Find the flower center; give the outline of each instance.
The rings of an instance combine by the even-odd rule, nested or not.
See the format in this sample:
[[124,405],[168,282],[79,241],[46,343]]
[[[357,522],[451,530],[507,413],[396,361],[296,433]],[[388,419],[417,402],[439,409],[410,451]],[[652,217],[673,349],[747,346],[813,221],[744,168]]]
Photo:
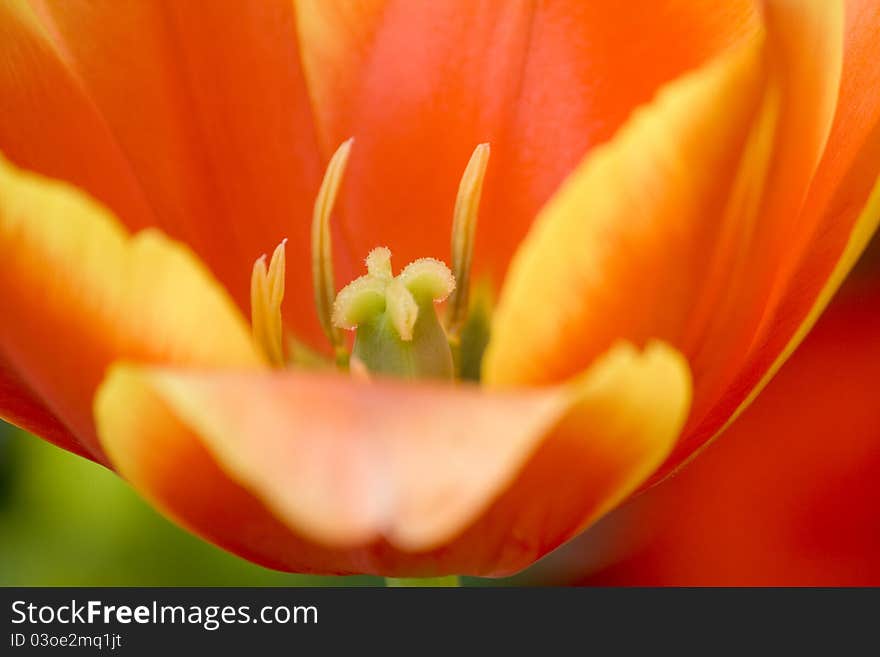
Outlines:
[[[480,197],[489,156],[488,143],[476,147],[462,178],[455,207],[452,232],[452,270],[436,258],[421,258],[407,265],[396,277],[392,273],[390,249],[383,247],[373,249],[366,258],[367,273],[351,282],[336,294],[329,221],[353,141],[343,143],[330,161],[315,203],[312,225],[312,267],[315,307],[322,327],[333,348],[337,367],[350,369],[354,376],[391,375],[407,378],[478,378],[479,364],[488,331],[488,314],[481,303],[474,313],[469,304],[470,273]],[[285,260],[285,241],[277,247],[267,267],[265,254],[254,263],[251,285],[251,306],[254,339],[273,366],[283,366],[291,359],[295,365],[321,358],[294,340],[291,356],[285,358],[284,335],[280,310],[284,292]],[[348,353],[341,329],[356,331],[352,353]],[[443,322],[436,312],[436,304],[448,299]]]
[[356,279],[340,291],[335,300],[332,316],[333,326],[357,331],[352,354],[370,372],[395,375],[405,378],[453,378],[454,372],[452,353],[447,336],[437,317],[434,304],[445,300],[455,288],[455,278],[446,265],[432,258],[423,258],[410,263],[396,278],[392,274],[390,249],[382,247],[371,250],[366,260],[368,273]]

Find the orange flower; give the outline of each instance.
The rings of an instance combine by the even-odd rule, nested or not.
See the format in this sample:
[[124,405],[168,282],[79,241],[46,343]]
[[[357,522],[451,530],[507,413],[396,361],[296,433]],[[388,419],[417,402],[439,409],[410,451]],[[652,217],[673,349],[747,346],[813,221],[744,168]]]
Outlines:
[[[880,192],[873,191],[880,163],[880,69],[875,38],[880,12],[871,2],[787,1],[704,3],[554,3],[543,8],[497,4],[222,0],[213,3],[13,0],[0,7],[0,96],[3,100],[0,176],[0,295],[7,307],[0,331],[0,414],[70,450],[110,465],[177,521],[229,550],[273,567],[306,572],[369,572],[389,575],[502,574],[518,570],[574,535],[647,482],[659,479],[722,429],[760,389],[808,331],[877,225]],[[448,306],[465,310],[469,279],[491,279],[499,296],[480,384],[390,380],[377,372],[439,375],[452,366],[432,305],[459,284]],[[385,243],[401,262],[442,253],[453,213],[457,216],[452,261],[456,282],[426,259],[393,278],[386,250],[372,252],[369,272],[336,298],[331,276],[353,280],[370,249]],[[339,326],[358,328],[351,376],[305,370],[301,345],[328,352],[322,329],[345,362]],[[454,207],[459,172],[474,145],[487,142],[495,152],[477,149]],[[454,321],[448,329],[464,360],[467,344]],[[334,149],[350,137],[331,164],[319,194],[321,172]],[[268,266],[255,258],[287,238]],[[473,257],[471,233],[478,204],[481,217]],[[296,335],[298,348],[285,351],[283,333]],[[317,195],[315,234],[307,220]],[[243,319],[250,305],[255,339]]]
[[[647,585],[861,585],[880,585],[880,443],[880,411],[876,403],[876,382],[880,373],[880,278],[850,283],[797,353],[759,399],[718,443],[712,446],[693,466],[622,507],[581,539],[585,543],[563,555],[570,573],[587,554],[605,565],[581,580],[586,584]],[[599,558],[595,547],[604,544],[608,552]]]

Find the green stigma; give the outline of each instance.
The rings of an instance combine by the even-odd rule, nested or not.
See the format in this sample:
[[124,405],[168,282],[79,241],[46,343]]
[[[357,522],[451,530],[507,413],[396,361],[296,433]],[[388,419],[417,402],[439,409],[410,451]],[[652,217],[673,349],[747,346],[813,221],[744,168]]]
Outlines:
[[448,338],[438,319],[434,305],[446,299],[455,288],[455,279],[446,264],[431,258],[423,258],[410,263],[396,277],[392,274],[390,249],[382,247],[371,250],[366,260],[368,273],[353,281],[339,292],[333,304],[332,322],[335,327],[357,331],[352,356],[371,373],[392,375],[408,379],[421,378],[453,379],[455,370]]

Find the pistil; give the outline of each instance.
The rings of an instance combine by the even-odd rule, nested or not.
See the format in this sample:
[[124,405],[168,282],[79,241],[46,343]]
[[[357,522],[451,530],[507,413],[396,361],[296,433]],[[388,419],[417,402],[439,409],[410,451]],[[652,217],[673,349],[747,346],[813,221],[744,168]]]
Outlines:
[[442,262],[428,258],[417,260],[409,265],[395,278],[392,273],[390,249],[382,247],[372,250],[366,260],[368,273],[360,277],[341,290],[335,301],[332,320],[335,327],[357,331],[352,356],[371,373],[394,375],[404,378],[453,378],[454,372],[452,356],[446,334],[438,319],[434,305],[444,300],[455,288],[455,281],[451,272]]

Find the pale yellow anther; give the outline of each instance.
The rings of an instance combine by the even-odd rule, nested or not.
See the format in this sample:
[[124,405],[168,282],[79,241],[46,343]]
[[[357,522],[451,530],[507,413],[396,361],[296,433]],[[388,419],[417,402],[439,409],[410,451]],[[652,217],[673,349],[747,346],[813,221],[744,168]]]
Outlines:
[[286,268],[286,249],[287,239],[285,238],[275,249],[271,258],[267,274],[267,279],[269,291],[269,298],[272,305],[276,305],[280,309],[283,298],[285,286]]
[[258,346],[265,354],[271,364],[279,367],[284,365],[283,331],[281,309],[284,293],[286,266],[285,248],[286,239],[275,250],[267,269],[265,254],[257,259],[252,270],[251,285],[251,313],[253,336]]
[[338,148],[329,163],[317,197],[315,201],[311,234],[313,283],[315,301],[318,317],[324,332],[338,353],[343,349],[343,341],[340,332],[334,325],[332,318],[335,296],[331,235],[329,222],[352,145],[354,139],[349,139]]
[[468,308],[468,300],[470,284],[470,275],[481,194],[490,154],[490,145],[484,142],[476,147],[462,176],[454,209],[451,249],[452,257],[452,272],[457,283],[457,287],[450,298],[447,308],[447,327],[451,334],[456,335],[464,321]]

